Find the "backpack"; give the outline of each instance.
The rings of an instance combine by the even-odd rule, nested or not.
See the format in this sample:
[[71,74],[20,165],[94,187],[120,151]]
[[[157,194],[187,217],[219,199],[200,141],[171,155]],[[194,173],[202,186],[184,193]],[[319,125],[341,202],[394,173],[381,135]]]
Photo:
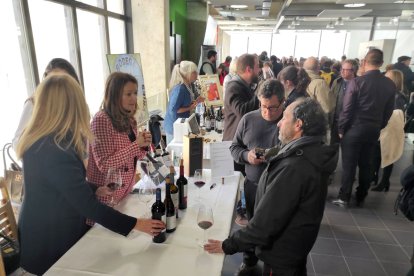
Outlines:
[[405,216],[405,217],[411,221],[414,221],[414,165],[411,165],[402,172],[401,177],[401,183],[403,187],[397,197],[394,207],[394,212],[396,216],[398,213],[398,208]]

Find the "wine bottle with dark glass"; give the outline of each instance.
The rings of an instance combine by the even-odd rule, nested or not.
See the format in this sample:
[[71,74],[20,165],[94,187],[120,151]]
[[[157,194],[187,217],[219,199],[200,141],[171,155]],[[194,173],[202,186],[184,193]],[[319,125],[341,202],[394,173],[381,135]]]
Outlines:
[[170,181],[170,186],[171,198],[172,198],[175,209],[176,214],[176,218],[178,218],[178,214],[179,198],[179,191],[178,187],[174,184],[175,170],[173,166],[170,166],[170,175],[169,173]]
[[222,107],[220,106],[216,116],[216,127],[215,129],[217,133],[221,134],[223,132],[223,128],[222,113]]
[[170,184],[171,186],[170,178],[168,177],[164,180],[166,180],[166,196],[164,202],[166,209],[166,231],[167,233],[171,233],[175,231],[176,229],[176,220],[175,207],[171,197],[171,189]]
[[[156,200],[151,209],[152,215],[152,219],[157,220],[164,221],[162,222],[166,223],[166,209],[164,204],[161,200],[161,189],[157,187],[156,192]],[[156,243],[162,243],[166,240],[165,229],[163,229],[158,235],[153,237],[153,242]]]
[[213,105],[211,105],[210,108],[210,123],[211,127],[210,127],[212,131],[215,131],[215,111]]
[[188,184],[188,180],[185,178],[184,173],[184,168],[183,159],[180,159],[180,173],[179,177],[176,182],[179,190],[179,209],[182,210],[187,208],[187,198]]
[[205,126],[206,132],[210,132],[212,130],[211,127],[210,114],[208,109],[206,109],[205,118]]

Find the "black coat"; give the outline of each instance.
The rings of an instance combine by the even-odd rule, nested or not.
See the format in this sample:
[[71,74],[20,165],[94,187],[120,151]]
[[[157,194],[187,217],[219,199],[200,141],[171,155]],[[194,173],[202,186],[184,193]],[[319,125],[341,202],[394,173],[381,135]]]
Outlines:
[[296,268],[302,266],[316,239],[323,214],[327,190],[327,176],[335,170],[337,159],[337,150],[333,147],[322,145],[320,139],[311,141],[303,140],[292,148],[271,158],[267,167],[263,173],[259,182],[256,197],[255,214],[246,227],[236,232],[223,242],[223,251],[227,254],[232,254],[243,251],[254,247],[258,258],[275,269],[280,268]]
[[136,224],[136,219],[120,213],[98,201],[90,186],[86,181],[86,172],[82,161],[76,154],[73,148],[65,150],[58,147],[51,136],[46,136],[35,143],[26,151],[23,157],[23,164],[25,184],[25,196],[18,225],[21,250],[21,266],[30,273],[39,275],[43,274],[84,235],[88,228],[84,221],[89,218],[112,230],[126,236]]

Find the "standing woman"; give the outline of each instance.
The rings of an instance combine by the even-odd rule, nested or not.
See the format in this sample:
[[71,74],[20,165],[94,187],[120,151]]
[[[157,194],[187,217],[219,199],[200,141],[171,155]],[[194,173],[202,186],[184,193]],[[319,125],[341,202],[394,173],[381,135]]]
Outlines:
[[[65,73],[71,75],[79,84],[79,79],[73,66],[66,60],[62,58],[53,58],[48,64],[43,75],[43,78],[46,78],[49,74],[54,73]],[[33,113],[34,95],[25,101],[22,114],[20,119],[19,124],[12,141],[13,148],[16,149],[17,145],[22,134]]]
[[285,97],[286,99],[285,104],[285,108],[293,102],[298,98],[303,97],[307,97],[309,96],[306,90],[311,80],[307,73],[303,68],[299,68],[295,66],[286,66],[278,75],[278,80],[283,84],[285,91]]
[[[136,78],[129,74],[120,72],[114,72],[107,78],[104,95],[104,99],[100,110],[94,117],[91,124],[91,130],[96,139],[89,145],[89,159],[87,173],[87,180],[102,188],[97,192],[98,199],[107,204],[111,202],[118,202],[130,193],[135,182],[135,168],[137,160],[143,158],[147,152],[145,148],[150,145],[152,138],[150,132],[147,131],[137,132],[137,123],[133,116],[137,109],[137,94],[138,84]],[[110,167],[121,171],[122,181],[122,187],[112,192],[106,185],[105,180]]]
[[30,273],[38,275],[42,275],[82,237],[89,228],[85,223],[87,218],[91,219],[111,230],[125,236],[135,229],[155,236],[165,227],[161,221],[146,219],[138,219],[123,214],[99,202],[93,191],[97,187],[86,182],[86,174],[82,159],[87,149],[87,141],[92,139],[92,134],[89,127],[90,117],[88,108],[81,87],[73,78],[65,74],[48,76],[38,87],[35,94],[33,114],[23,134],[17,147],[17,156],[23,159],[25,192],[25,196],[18,223],[21,260],[21,267]]
[[181,61],[180,63],[175,65],[173,69],[169,87],[170,91],[169,101],[164,122],[164,127],[167,139],[167,143],[170,143],[173,139],[173,123],[179,118],[189,118],[191,110],[194,110],[198,103],[203,102],[204,98],[200,96],[195,100],[193,98],[191,89],[191,85],[197,78],[198,74],[196,64],[190,61]]

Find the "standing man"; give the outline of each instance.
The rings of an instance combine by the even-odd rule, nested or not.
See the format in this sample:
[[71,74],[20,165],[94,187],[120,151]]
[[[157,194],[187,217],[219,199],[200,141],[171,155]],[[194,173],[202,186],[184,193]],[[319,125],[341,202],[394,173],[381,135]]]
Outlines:
[[408,95],[413,91],[413,88],[414,74],[410,68],[409,66],[411,62],[411,57],[407,56],[401,56],[397,59],[397,63],[393,64],[393,69],[395,69],[399,70],[403,73],[404,77],[404,87],[407,92],[407,96]]
[[[319,65],[317,59],[313,57],[309,57],[304,63],[303,67],[311,79],[311,81],[307,88],[307,92],[311,98],[315,99],[321,106],[325,113],[329,115],[333,111],[335,99],[331,93],[328,85],[324,79],[320,75],[319,69]],[[321,58],[321,62],[324,62],[325,58]]]
[[[277,123],[283,115],[284,90],[282,85],[279,81],[273,80],[267,80],[259,88],[257,96],[260,103],[260,109],[250,112],[243,116],[238,125],[230,150],[235,162],[245,165],[245,171],[246,175],[244,183],[244,192],[246,203],[247,217],[249,221],[253,216],[257,186],[261,175],[266,167],[265,155],[256,154],[255,148],[269,149],[279,144]],[[248,250],[243,253],[243,262],[239,269],[237,275],[247,275],[257,270],[257,265],[258,259],[253,250]]]
[[259,64],[259,58],[255,55],[249,54],[245,54],[240,56],[237,62],[237,76],[228,83],[226,87],[226,95],[224,104],[225,112],[225,119],[224,126],[223,141],[232,141],[240,119],[248,112],[258,109],[258,101],[254,94],[252,86],[257,84],[258,80],[258,75],[260,71]]
[[339,191],[338,198],[331,202],[341,206],[348,205],[351,197],[353,183],[357,165],[359,168],[359,185],[356,192],[356,202],[358,206],[362,204],[368,193],[369,186],[372,178],[372,161],[375,144],[379,137],[381,129],[385,127],[393,111],[396,88],[392,80],[382,75],[379,69],[383,63],[383,52],[378,49],[372,49],[367,54],[361,64],[364,75],[350,81],[346,90],[343,102],[343,109],[340,115],[338,126],[338,132],[341,139],[342,161],[343,172],[341,182],[341,187]]
[[209,50],[207,54],[207,60],[203,62],[201,67],[200,70],[200,75],[212,75],[217,73],[216,63],[217,57],[217,52],[213,50]]
[[331,130],[331,139],[330,143],[332,144],[337,143],[337,145],[340,141],[338,133],[338,124],[339,116],[342,110],[344,95],[349,81],[355,78],[358,71],[358,64],[355,60],[349,59],[343,62],[341,68],[340,74],[341,74],[339,78],[335,79],[333,83],[331,88],[331,92],[336,100],[334,111],[330,120]]
[[317,236],[324,210],[325,199],[327,192],[327,177],[335,168],[337,153],[328,146],[323,145],[322,140],[326,132],[326,120],[325,115],[319,104],[310,98],[297,100],[288,106],[278,124],[279,130],[279,138],[283,146],[277,155],[271,158],[259,181],[254,211],[258,215],[254,215],[246,227],[233,233],[230,237],[222,242],[217,240],[211,240],[204,246],[205,250],[211,253],[221,253],[232,254],[255,248],[256,256],[264,262],[264,268],[263,275],[294,275],[301,276],[306,275],[306,266],[307,256],[313,246]]

